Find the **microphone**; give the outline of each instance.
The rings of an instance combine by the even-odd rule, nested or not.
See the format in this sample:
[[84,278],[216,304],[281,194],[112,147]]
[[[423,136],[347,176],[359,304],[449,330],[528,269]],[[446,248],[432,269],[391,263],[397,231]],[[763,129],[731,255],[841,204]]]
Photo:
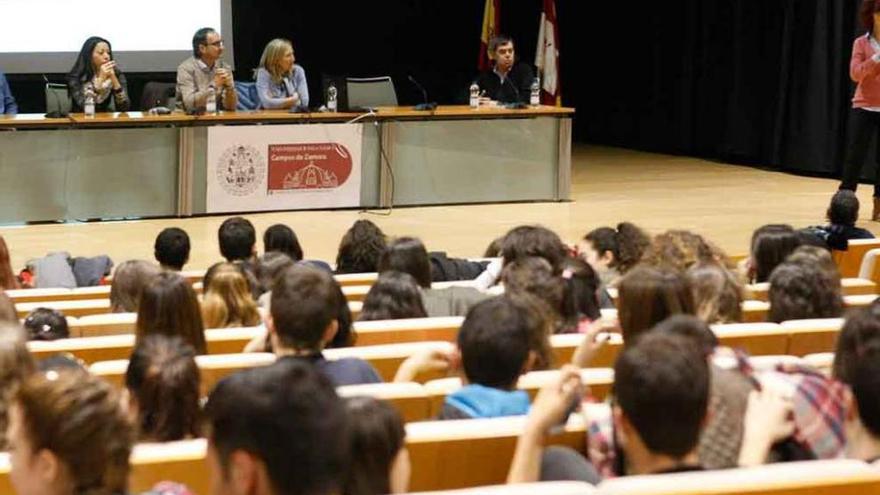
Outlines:
[[513,89],[515,94],[516,100],[515,102],[507,103],[504,106],[509,109],[523,109],[529,107],[522,100],[520,93],[518,89],[515,84],[511,81],[509,77],[504,77],[504,83],[508,83]]
[[[59,96],[57,91],[52,90],[51,92],[55,100],[57,106],[57,110],[50,112],[45,113],[45,117],[50,118],[64,118],[69,116],[68,112],[66,112],[62,104]],[[46,75],[42,73],[42,77],[46,84],[48,89],[52,84]]]
[[407,75],[408,79],[414,85],[421,91],[423,98],[423,103],[416,105],[415,110],[420,111],[431,111],[435,110],[438,106],[436,102],[428,102],[428,94],[424,86],[419,83],[412,75]]

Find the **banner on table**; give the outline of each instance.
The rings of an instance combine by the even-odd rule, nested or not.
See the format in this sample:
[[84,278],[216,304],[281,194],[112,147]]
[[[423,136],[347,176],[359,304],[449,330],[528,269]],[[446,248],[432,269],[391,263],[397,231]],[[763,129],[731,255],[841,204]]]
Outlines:
[[360,206],[362,124],[324,124],[315,125],[214,126],[208,129],[207,148],[207,213],[350,207]]

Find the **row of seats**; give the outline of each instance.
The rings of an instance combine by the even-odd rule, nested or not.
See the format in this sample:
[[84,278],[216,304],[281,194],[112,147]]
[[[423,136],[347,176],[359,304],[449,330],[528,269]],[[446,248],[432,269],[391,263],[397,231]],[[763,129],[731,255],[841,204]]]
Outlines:
[[[728,495],[747,493],[775,495],[805,495],[818,493],[836,495],[880,493],[880,471],[861,461],[843,460],[795,462],[740,469],[647,476],[633,476],[604,481],[596,487],[578,483],[532,484],[525,487],[486,487],[504,482],[512,458],[517,436],[523,429],[524,417],[414,423],[406,424],[407,443],[412,463],[411,491],[456,489],[467,487],[481,487],[475,490],[454,491],[448,494],[504,493],[643,495],[701,494]],[[138,444],[131,457],[133,469],[130,479],[130,491],[137,492],[147,490],[159,481],[171,479],[187,484],[195,493],[208,493],[208,468],[205,461],[206,442],[201,439],[161,444]],[[585,446],[585,424],[580,416],[572,415],[562,432],[550,438],[547,444],[566,445],[583,453]],[[8,454],[0,454],[0,493],[10,493]]]
[[[431,346],[451,347],[462,321],[461,317],[443,317],[366,322],[356,322],[355,329],[358,334],[358,345],[350,348],[329,349],[324,352],[328,358],[359,357],[371,362],[385,379],[391,379],[400,362],[413,353]],[[753,323],[714,325],[713,330],[723,345],[743,349],[753,355],[789,355],[802,356],[814,353],[832,351],[843,322],[841,318],[787,321],[781,324],[769,323]],[[128,334],[64,339],[53,341],[34,341],[27,343],[30,350],[38,359],[57,353],[69,353],[88,363],[124,359],[130,355],[135,339],[134,334]],[[264,331],[258,327],[211,329],[205,331],[208,354],[239,354],[248,342]],[[583,338],[581,334],[560,334],[551,337],[551,345],[558,363],[568,362]],[[595,358],[593,365],[599,367],[611,367],[623,344],[620,334],[611,334],[608,342]]]

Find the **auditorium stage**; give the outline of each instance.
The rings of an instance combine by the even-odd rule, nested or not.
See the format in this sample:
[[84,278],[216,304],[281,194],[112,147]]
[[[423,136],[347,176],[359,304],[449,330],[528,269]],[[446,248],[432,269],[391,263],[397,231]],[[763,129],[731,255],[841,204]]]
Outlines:
[[[696,159],[574,144],[572,155],[572,203],[528,203],[401,208],[386,216],[355,211],[311,211],[246,215],[261,233],[270,224],[283,222],[295,229],[307,257],[333,262],[339,239],[352,222],[361,217],[372,220],[391,236],[414,235],[422,238],[430,250],[445,250],[456,256],[480,256],[492,238],[521,223],[541,223],[559,232],[564,239],[575,240],[594,227],[630,219],[654,233],[679,227],[702,233],[732,254],[745,254],[752,230],[761,224],[785,222],[799,227],[822,223],[826,206],[838,183],[834,180],[804,177]],[[0,227],[10,249],[14,270],[19,270],[27,259],[62,249],[80,257],[108,253],[116,263],[133,258],[152,259],[152,246],[156,234],[166,226],[180,226],[188,231],[194,244],[189,269],[205,268],[220,258],[215,233],[224,216],[195,218]],[[862,186],[859,192],[862,220],[870,215],[871,188]],[[860,220],[858,224],[880,235],[880,224]]]

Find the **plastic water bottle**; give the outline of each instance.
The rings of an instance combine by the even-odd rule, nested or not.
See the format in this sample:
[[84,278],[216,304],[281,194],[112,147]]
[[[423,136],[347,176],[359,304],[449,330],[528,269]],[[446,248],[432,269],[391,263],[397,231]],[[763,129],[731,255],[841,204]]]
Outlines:
[[85,89],[84,108],[84,112],[85,116],[90,118],[95,117],[96,112],[95,97],[95,92],[91,85],[87,85]]
[[206,102],[206,114],[217,114],[217,106],[216,89],[212,84],[208,89],[208,94]]
[[329,112],[337,112],[338,108],[338,91],[335,85],[331,82],[327,90],[327,108]]
[[479,108],[479,95],[480,89],[477,83],[473,82],[469,88],[469,93],[470,97],[469,102],[471,108],[475,109]]
[[540,105],[540,78],[536,77],[533,82],[530,88],[530,104],[532,107],[536,107]]

